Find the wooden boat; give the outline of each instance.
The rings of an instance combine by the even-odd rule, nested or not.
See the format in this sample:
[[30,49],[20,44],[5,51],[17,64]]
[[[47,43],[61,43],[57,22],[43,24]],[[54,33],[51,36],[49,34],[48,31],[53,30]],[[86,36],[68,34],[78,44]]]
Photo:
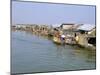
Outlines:
[[57,44],[70,44],[68,45],[73,44],[73,40],[72,42],[71,38],[67,38],[66,40],[62,40],[61,42],[61,39],[56,37],[53,37],[53,42]]
[[78,47],[83,48],[89,50],[96,50],[96,47],[91,44],[86,45],[88,46],[84,45],[81,45],[77,44]]
[[53,42],[57,44],[61,44],[61,42],[60,38],[54,37],[53,38]]

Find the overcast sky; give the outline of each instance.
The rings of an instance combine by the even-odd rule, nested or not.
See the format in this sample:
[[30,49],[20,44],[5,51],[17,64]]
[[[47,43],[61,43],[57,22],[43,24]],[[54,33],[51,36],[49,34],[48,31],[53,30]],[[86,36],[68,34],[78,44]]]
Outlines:
[[95,6],[83,6],[77,5],[59,4],[55,4],[41,3],[25,2],[12,1],[12,24],[21,24],[19,23],[24,24],[55,24],[70,23],[75,23],[90,24],[95,24]]

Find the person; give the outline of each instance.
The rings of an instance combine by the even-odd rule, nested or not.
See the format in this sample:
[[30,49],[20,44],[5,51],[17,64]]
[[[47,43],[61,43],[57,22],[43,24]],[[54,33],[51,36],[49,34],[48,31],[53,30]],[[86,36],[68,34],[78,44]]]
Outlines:
[[61,41],[64,45],[66,41],[65,40],[66,37],[63,33],[61,36]]
[[75,39],[77,45],[78,43],[79,37],[78,34],[77,36],[75,32]]
[[77,36],[76,32],[75,34],[75,38]]

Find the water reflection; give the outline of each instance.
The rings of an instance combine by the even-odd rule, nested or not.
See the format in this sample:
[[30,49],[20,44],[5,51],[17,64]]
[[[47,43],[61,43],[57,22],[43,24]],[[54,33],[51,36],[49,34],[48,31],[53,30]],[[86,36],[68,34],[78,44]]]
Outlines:
[[94,50],[88,50],[84,48],[82,49],[78,47],[74,47],[75,49],[73,53],[74,54],[76,55],[74,56],[79,56],[83,58],[85,58],[86,62],[91,62],[89,63],[93,62],[96,62],[95,58],[96,60],[96,51]]

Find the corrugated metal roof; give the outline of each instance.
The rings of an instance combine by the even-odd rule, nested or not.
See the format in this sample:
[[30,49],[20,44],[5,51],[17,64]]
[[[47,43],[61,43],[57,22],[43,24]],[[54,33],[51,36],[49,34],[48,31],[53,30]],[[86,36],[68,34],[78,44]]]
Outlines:
[[96,27],[95,26],[95,25],[88,24],[84,24],[80,26],[76,29],[81,30],[90,31],[91,30]]

